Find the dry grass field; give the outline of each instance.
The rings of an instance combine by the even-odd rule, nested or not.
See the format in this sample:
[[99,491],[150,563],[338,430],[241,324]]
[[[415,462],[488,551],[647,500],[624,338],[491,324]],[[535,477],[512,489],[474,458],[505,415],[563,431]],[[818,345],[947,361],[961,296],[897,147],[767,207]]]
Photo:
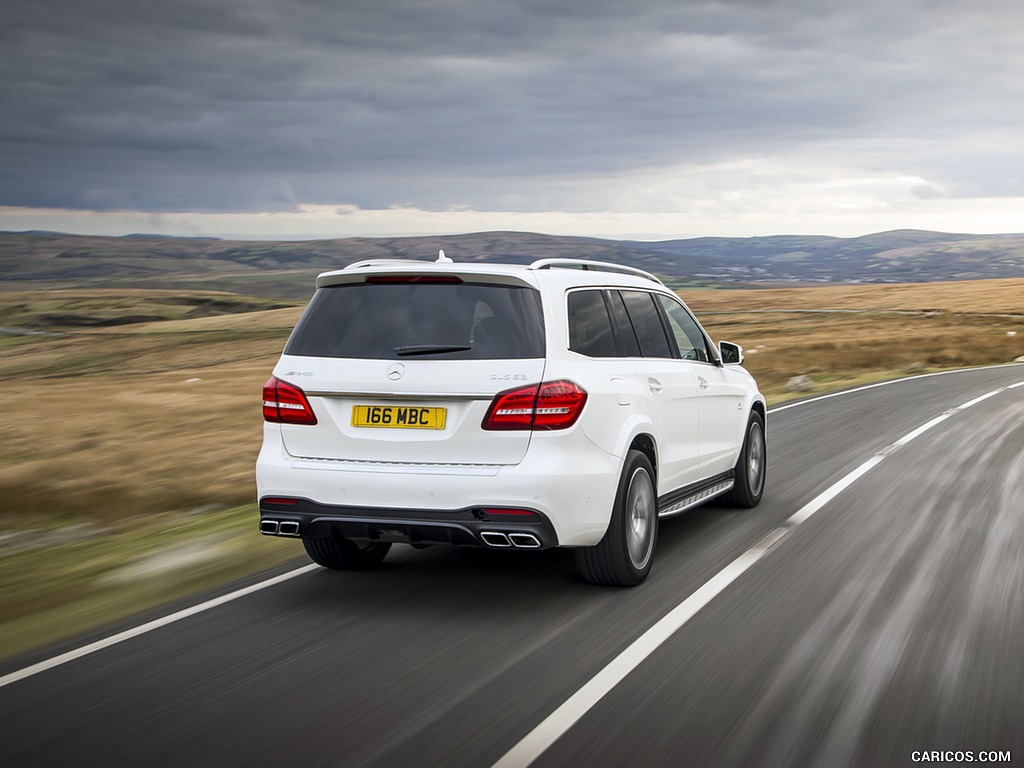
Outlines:
[[[197,587],[298,554],[300,550],[258,537],[255,526],[253,466],[261,438],[260,391],[301,308],[262,309],[270,300],[241,300],[230,314],[211,314],[211,296],[189,303],[185,296],[150,292],[49,292],[0,295],[1,325],[24,328],[44,313],[52,335],[0,335],[0,397],[7,406],[0,433],[0,658],[169,597],[185,582]],[[693,290],[681,292],[715,338],[741,343],[748,352],[748,366],[773,402],[795,395],[784,390],[791,376],[810,376],[814,392],[900,375],[901,371],[1005,363],[1024,355],[1024,279],[966,283],[731,290]],[[262,549],[237,549],[220,570],[208,562],[202,583],[180,578],[142,598],[121,598],[115,573],[127,563],[154,555],[185,534],[258,541]],[[26,552],[23,542],[72,525],[84,526],[90,538]],[[104,608],[67,621],[69,606],[95,604]],[[15,539],[22,546],[2,548]]]
[[261,436],[260,391],[301,308],[294,308],[67,331],[65,335],[0,337],[0,394],[6,402],[17,403],[0,426],[0,494],[4,499],[4,522],[38,525],[81,520],[104,523],[146,514],[184,511],[213,504],[236,504],[254,498],[252,467]]
[[815,391],[899,375],[905,372],[1005,363],[1024,355],[1024,279],[1009,279],[954,283],[832,286],[754,290],[703,290],[680,292],[714,338],[742,343],[747,353],[746,367],[754,374],[771,402],[792,396],[784,387],[793,376],[810,376]]
[[853,309],[869,311],[933,311],[949,313],[1001,313],[1024,314],[1024,278],[957,282],[894,284],[824,285],[819,287],[777,288],[758,290],[708,290],[685,295],[688,300],[699,294],[701,300],[692,302],[698,311],[717,311],[805,309]]

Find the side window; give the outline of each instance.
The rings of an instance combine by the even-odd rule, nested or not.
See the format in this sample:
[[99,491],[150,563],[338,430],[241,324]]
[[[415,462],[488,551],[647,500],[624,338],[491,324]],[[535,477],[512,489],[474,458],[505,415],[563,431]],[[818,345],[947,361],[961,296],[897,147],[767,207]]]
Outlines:
[[618,291],[610,291],[609,296],[609,302],[619,344],[620,354],[625,357],[641,357],[641,349],[621,295]]
[[667,315],[670,328],[674,336],[679,349],[680,355],[683,359],[710,362],[710,358],[705,337],[696,322],[683,305],[666,296],[657,296]]
[[567,298],[567,305],[569,336],[569,350],[591,357],[616,357],[616,347],[610,319],[601,290],[585,290],[570,293]]
[[643,291],[630,291],[622,290],[621,295],[634,329],[644,357],[660,357],[671,358],[673,355],[653,294]]

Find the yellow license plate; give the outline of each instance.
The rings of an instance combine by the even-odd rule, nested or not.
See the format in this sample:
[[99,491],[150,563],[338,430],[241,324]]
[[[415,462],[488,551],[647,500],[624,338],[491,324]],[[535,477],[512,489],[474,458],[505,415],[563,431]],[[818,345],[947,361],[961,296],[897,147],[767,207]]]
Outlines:
[[433,429],[440,430],[445,428],[446,408],[439,407],[366,405],[353,405],[351,425],[357,427]]

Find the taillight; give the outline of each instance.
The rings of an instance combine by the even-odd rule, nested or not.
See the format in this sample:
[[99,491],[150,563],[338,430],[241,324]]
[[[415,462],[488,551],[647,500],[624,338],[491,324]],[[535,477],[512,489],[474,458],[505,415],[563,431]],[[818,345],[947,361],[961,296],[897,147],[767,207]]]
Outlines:
[[556,430],[568,428],[576,422],[587,399],[587,393],[579,385],[567,380],[560,380],[504,391],[496,395],[481,425],[485,430]]
[[482,428],[489,430],[504,430],[531,429],[539,384],[528,387],[519,388],[499,393],[495,396],[482,423]]
[[317,420],[304,392],[299,388],[272,376],[263,387],[263,414],[266,422],[308,425],[317,425]]

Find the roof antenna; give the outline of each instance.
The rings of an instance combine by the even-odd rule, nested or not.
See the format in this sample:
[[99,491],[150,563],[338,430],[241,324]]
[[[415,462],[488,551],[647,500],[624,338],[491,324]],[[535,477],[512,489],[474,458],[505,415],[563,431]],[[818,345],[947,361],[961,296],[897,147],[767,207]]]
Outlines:
[[438,257],[435,263],[453,263],[453,260],[447,257],[446,256],[443,249],[440,249]]

